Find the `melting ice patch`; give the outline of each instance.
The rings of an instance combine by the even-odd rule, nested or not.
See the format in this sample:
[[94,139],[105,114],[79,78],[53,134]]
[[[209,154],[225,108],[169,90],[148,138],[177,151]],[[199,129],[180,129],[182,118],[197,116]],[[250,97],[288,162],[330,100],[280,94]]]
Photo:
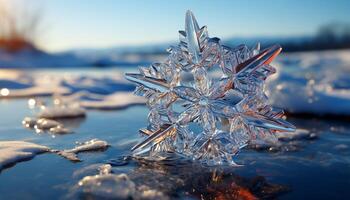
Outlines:
[[[53,150],[48,147],[28,142],[22,141],[0,141],[0,171],[5,167],[9,166],[18,162],[31,159],[38,154],[48,152],[55,153],[62,156],[67,159],[73,161],[81,161],[76,154],[87,151],[96,151],[105,150],[108,146],[108,142],[96,139],[94,139],[89,141],[82,143],[74,148],[69,150]],[[100,169],[106,173],[109,172],[107,168]]]
[[92,151],[99,151],[107,149],[109,145],[108,144],[106,141],[96,139],[92,139],[92,140],[81,143],[74,148],[69,150],[58,151],[58,154],[72,161],[78,162],[81,161],[77,156],[77,154],[81,152]]
[[98,199],[100,198],[105,199],[153,199],[166,200],[170,198],[160,191],[149,187],[145,185],[138,185],[130,179],[128,175],[123,173],[121,174],[112,174],[112,166],[108,164],[103,164],[98,167],[99,173],[98,175],[86,176],[79,181],[77,185],[73,189],[72,196],[82,196],[87,198]]
[[5,167],[16,163],[22,161],[31,159],[37,155],[38,154],[51,151],[48,147],[31,143],[30,142],[20,141],[0,141],[0,170],[1,170]]

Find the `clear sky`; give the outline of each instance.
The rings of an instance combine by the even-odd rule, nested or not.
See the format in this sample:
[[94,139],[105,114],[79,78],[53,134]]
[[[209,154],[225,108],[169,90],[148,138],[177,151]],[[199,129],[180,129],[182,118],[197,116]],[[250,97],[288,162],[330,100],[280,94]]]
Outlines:
[[290,0],[229,0],[225,1],[197,0],[180,0],[176,1],[158,0],[68,0],[25,0],[22,5],[30,3],[40,7],[43,12],[45,30],[40,41],[40,46],[49,51],[60,51],[73,48],[93,48],[157,43],[173,41],[178,37],[177,31],[184,28],[185,11],[189,9],[193,11],[200,25],[207,25],[210,35],[222,38],[236,36],[287,36],[311,34],[315,32],[320,25],[334,21],[350,23],[350,0],[306,0],[302,1]]

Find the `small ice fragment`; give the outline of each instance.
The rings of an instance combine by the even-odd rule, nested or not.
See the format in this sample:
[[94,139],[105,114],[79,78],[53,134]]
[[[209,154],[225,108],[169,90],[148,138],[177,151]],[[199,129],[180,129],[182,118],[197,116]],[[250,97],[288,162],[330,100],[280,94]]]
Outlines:
[[22,122],[23,126],[27,128],[34,128],[35,124],[36,126],[37,120],[29,117],[25,117]]
[[105,164],[103,165],[102,165],[98,168],[100,175],[106,174],[110,174],[112,171],[112,166],[109,164]]
[[56,106],[54,107],[48,107],[44,109],[38,114],[38,118],[46,118],[50,119],[61,118],[66,118],[83,117],[86,115],[86,111],[83,109],[79,107],[69,106]]
[[43,119],[38,119],[36,125],[34,127],[35,129],[44,130],[48,130],[55,127],[60,126],[64,127],[63,126],[62,124],[54,120],[47,119],[41,118]]
[[28,142],[22,141],[0,141],[0,171],[5,167],[16,163],[21,161],[28,160],[34,157],[38,154],[51,151],[48,147]]
[[81,161],[77,156],[78,153],[88,151],[94,151],[105,150],[109,146],[107,142],[102,140],[94,139],[89,141],[88,141],[81,144],[72,149],[69,150],[65,150],[58,152],[58,154],[72,161],[78,162]]
[[108,199],[134,199],[136,192],[136,186],[134,182],[132,182],[126,174],[115,175],[111,174],[105,174],[103,175],[87,176],[78,182],[78,185],[81,193],[88,195],[92,195],[99,198]]

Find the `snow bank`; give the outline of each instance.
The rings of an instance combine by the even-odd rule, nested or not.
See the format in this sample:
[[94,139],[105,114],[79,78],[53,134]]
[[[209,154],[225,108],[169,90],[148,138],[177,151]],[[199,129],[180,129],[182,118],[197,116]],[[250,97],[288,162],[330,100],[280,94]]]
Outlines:
[[[60,104],[65,106],[48,107],[40,112],[37,117],[42,118],[56,118],[85,116],[85,110],[82,108],[100,109],[122,109],[134,105],[144,104],[145,102],[143,98],[135,96],[130,92],[134,90],[135,86],[124,79],[122,73],[113,73],[112,75],[98,76],[100,77],[75,75],[62,73],[62,74],[49,74],[42,72],[26,73],[18,71],[14,74],[10,70],[5,70],[0,77],[0,99],[5,98],[34,97],[50,95],[54,95],[54,101],[58,100]],[[35,99],[29,101],[36,103]],[[72,107],[71,105],[77,105],[76,107]]]
[[306,113],[316,115],[350,115],[350,50],[344,50],[342,51],[328,51],[318,52],[296,53],[292,53],[281,56],[277,61],[277,74],[268,83],[267,88],[268,94],[274,106],[282,108],[290,113],[299,114]]
[[135,86],[123,79],[121,73],[113,73],[108,75],[99,77],[80,75],[75,75],[67,73],[54,73],[34,71],[33,72],[25,71],[20,71],[0,70],[0,98],[25,97],[37,96],[71,94],[82,92],[99,95],[108,95],[117,92],[130,91],[134,90]]

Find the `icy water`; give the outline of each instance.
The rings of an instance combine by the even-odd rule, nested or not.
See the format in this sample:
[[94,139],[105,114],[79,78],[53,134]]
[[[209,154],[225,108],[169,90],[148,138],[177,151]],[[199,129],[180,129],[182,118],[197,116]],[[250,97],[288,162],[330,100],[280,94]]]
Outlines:
[[[15,164],[0,171],[0,199],[108,199],[113,198],[113,191],[119,194],[126,191],[134,184],[138,188],[148,188],[148,193],[152,192],[158,194],[157,199],[350,199],[350,124],[348,120],[333,119],[287,118],[299,129],[307,129],[313,136],[285,142],[281,149],[260,150],[252,149],[245,149],[237,156],[236,161],[242,167],[208,167],[180,158],[158,162],[133,159],[128,157],[130,148],[140,140],[138,129],[144,127],[147,123],[148,109],[144,106],[133,106],[120,110],[88,110],[85,118],[67,119],[61,122],[74,133],[52,135],[47,133],[36,133],[32,130],[24,128],[21,123],[25,116],[34,116],[33,111],[28,108],[28,99],[24,98],[0,100],[0,141],[9,140],[15,140],[26,141],[60,150],[73,148],[77,142],[84,142],[95,138],[108,142],[110,146],[107,150],[81,153],[77,155],[83,162],[72,162],[54,153],[45,153],[38,155],[32,159]],[[82,190],[78,183],[85,177],[99,174],[98,167],[104,164],[111,164],[113,175],[126,174],[132,184],[123,182],[118,183],[111,181],[94,191]],[[132,71],[136,69],[125,68],[116,70],[112,69],[100,70],[81,69],[69,70],[69,74],[102,76],[113,72]],[[53,75],[63,73],[67,70],[41,70],[40,73]],[[43,99],[50,101],[49,96]]]
[[27,99],[0,100],[1,119],[0,124],[0,140],[23,140],[57,149],[65,149],[74,147],[76,140],[81,142],[96,138],[107,141],[111,146],[105,151],[81,153],[79,157],[84,161],[75,163],[67,160],[55,154],[47,153],[39,155],[31,160],[19,163],[2,171],[0,175],[0,199],[90,199],[97,196],[75,191],[75,186],[84,176],[97,174],[93,169],[96,164],[111,163],[113,174],[126,173],[136,184],[145,185],[173,198],[188,199],[206,199],[239,197],[243,199],[261,198],[266,199],[348,199],[350,195],[350,125],[347,121],[288,118],[299,128],[305,128],[317,134],[317,138],[293,141],[288,144],[294,146],[288,151],[267,151],[245,150],[241,152],[237,158],[237,163],[245,165],[237,168],[228,167],[218,168],[201,166],[184,160],[171,161],[156,163],[125,159],[121,158],[129,153],[129,149],[138,139],[138,128],[146,125],[147,108],[143,106],[135,106],[124,110],[112,111],[88,111],[86,118],[64,121],[73,129],[74,133],[63,135],[36,134],[32,131],[22,127],[21,120],[26,116],[33,115],[27,107]]

